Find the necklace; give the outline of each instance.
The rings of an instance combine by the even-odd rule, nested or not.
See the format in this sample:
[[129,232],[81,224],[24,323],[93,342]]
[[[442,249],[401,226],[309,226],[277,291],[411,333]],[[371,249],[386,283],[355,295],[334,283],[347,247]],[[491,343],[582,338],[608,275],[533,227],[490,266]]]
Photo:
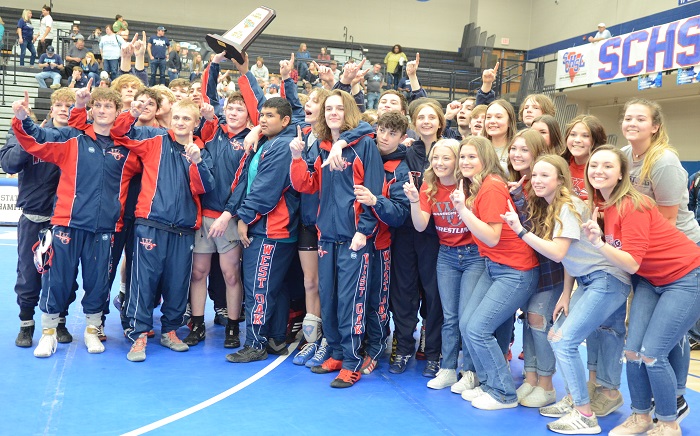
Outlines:
[[633,154],[634,158],[637,159],[638,159],[644,156],[648,150],[648,149],[643,152],[639,154]]

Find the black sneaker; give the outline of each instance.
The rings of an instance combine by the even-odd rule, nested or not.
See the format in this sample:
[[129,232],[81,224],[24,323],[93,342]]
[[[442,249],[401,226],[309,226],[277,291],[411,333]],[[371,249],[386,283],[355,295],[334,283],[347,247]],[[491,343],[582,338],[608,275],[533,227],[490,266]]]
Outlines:
[[269,354],[278,355],[285,355],[289,354],[286,341],[279,343],[274,339],[269,339],[267,343],[266,349]]
[[425,326],[423,323],[420,330],[419,345],[415,355],[416,360],[426,360],[425,350],[426,340],[426,333]]
[[59,343],[71,343],[74,339],[66,327],[65,322],[59,322],[59,323],[56,329],[57,341]]
[[389,372],[395,374],[399,374],[403,373],[406,369],[409,360],[412,355],[405,355],[397,354],[395,358],[393,363],[389,366]]
[[224,346],[224,348],[238,348],[241,344],[239,334],[240,336],[240,328],[238,323],[232,325],[228,325],[226,328]]
[[215,308],[215,315],[214,322],[216,325],[227,326],[228,324],[228,313],[227,308]]
[[677,397],[677,415],[676,422],[679,423],[689,415],[689,406],[684,397],[685,396],[679,396],[681,397]]
[[700,350],[700,342],[698,341],[697,341],[691,337],[690,339],[689,337],[690,347],[691,351]]
[[230,354],[226,355],[226,359],[230,362],[235,363],[246,363],[263,360],[267,359],[268,355],[267,351],[264,349],[256,349],[247,345],[235,353]]
[[439,370],[440,366],[439,361],[435,360],[427,360],[425,368],[421,374],[425,377],[434,378]]
[[396,351],[397,347],[397,340],[395,336],[392,339],[392,343],[391,352],[389,360],[389,363],[392,364],[394,363],[397,355]]
[[28,321],[21,321],[20,331],[19,332],[15,342],[15,345],[19,347],[28,348],[32,346],[33,334],[35,329],[35,325],[33,320]]
[[193,324],[193,328],[185,339],[182,341],[189,346],[193,346],[198,344],[199,342],[204,340],[206,335],[206,329],[204,324]]

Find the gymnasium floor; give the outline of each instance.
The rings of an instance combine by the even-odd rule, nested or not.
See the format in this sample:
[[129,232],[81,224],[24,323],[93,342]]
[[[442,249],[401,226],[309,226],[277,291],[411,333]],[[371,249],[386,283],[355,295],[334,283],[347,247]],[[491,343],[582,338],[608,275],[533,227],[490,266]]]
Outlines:
[[[226,361],[223,344],[224,328],[213,324],[213,310],[208,302],[206,341],[184,353],[174,353],[150,339],[145,363],[129,363],[125,357],[130,345],[123,337],[117,317],[112,314],[108,317],[106,351],[100,355],[88,355],[83,342],[84,319],[78,304],[73,304],[67,324],[75,340],[70,344],[59,344],[58,351],[49,359],[34,359],[31,349],[17,348],[14,343],[18,328],[17,308],[13,289],[15,278],[16,236],[14,227],[0,227],[0,275],[3,290],[0,294],[0,403],[0,435],[137,435],[146,433],[155,435],[244,434],[377,434],[424,435],[428,434],[473,435],[551,434],[544,425],[549,421],[535,410],[522,407],[505,411],[487,412],[477,410],[447,389],[436,392],[425,387],[426,379],[420,375],[424,363],[412,360],[407,371],[400,375],[388,374],[387,356],[373,374],[364,377],[351,389],[333,389],[328,386],[335,375],[315,375],[305,368],[292,365],[291,355],[248,364],[233,364]],[[692,413],[682,423],[684,435],[700,435],[700,354],[694,352],[689,385],[696,387],[686,395]],[[600,421],[604,435],[629,414],[629,395],[623,381],[624,407]],[[517,384],[521,382],[522,361],[514,359],[511,367]],[[564,393],[562,379],[556,375],[555,380],[559,399]],[[515,355],[522,349],[517,341],[513,348]],[[38,330],[34,336],[35,345],[40,335]],[[182,338],[186,333],[184,328],[179,331]]]

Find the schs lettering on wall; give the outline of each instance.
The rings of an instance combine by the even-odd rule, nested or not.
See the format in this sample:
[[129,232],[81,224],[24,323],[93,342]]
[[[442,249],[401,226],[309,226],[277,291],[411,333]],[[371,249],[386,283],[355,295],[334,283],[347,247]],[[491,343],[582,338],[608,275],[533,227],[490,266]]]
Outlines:
[[634,76],[693,66],[700,64],[700,16],[694,16],[685,19],[629,33],[591,44],[559,51],[558,58],[556,88],[563,88],[622,79]]

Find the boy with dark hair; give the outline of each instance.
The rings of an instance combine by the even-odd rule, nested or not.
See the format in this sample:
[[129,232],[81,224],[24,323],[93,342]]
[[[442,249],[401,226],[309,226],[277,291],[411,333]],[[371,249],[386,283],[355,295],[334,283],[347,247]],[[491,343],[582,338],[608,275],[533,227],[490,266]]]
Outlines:
[[132,175],[139,171],[137,159],[124,147],[116,144],[110,136],[121,102],[120,96],[112,90],[98,88],[91,96],[88,89],[84,88],[77,92],[75,110],[84,110],[87,100],[91,103],[94,122],[81,131],[72,128],[42,129],[27,119],[29,99],[26,93],[24,101],[13,102],[13,128],[22,147],[28,152],[46,161],[55,163],[61,170],[56,203],[51,222],[53,226],[53,264],[51,273],[43,277],[41,300],[43,334],[34,352],[35,357],[49,357],[55,352],[57,340],[56,330],[62,313],[67,309],[70,292],[76,277],[79,261],[83,266],[83,285],[85,292],[82,302],[87,322],[84,338],[89,353],[100,353],[105,350],[98,337],[98,331],[102,324],[102,308],[109,292],[107,284],[111,265],[110,256],[114,232],[122,228],[121,218],[127,185]]
[[[128,360],[138,362],[146,359],[147,332],[152,329],[155,294],[159,287],[163,290],[161,345],[176,351],[187,351],[189,347],[176,336],[176,329],[182,325],[187,300],[192,263],[195,230],[200,226],[200,209],[199,195],[212,189],[214,181],[210,170],[206,151],[200,152],[201,140],[192,135],[201,118],[199,106],[188,99],[176,103],[173,107],[172,125],[170,130],[133,126],[143,110],[143,103],[137,100],[132,105],[131,111],[121,113],[112,134],[118,137],[126,134],[125,146],[139,156],[143,163],[143,182],[135,213],[134,252],[130,294],[125,311],[130,326],[127,335],[133,344],[127,356]],[[211,129],[216,125],[212,106],[207,105],[200,109]]]
[[139,101],[143,103],[142,111],[135,126],[156,127],[160,127],[156,120],[156,116],[161,106],[161,96],[159,92],[151,88],[143,88],[136,93],[134,97],[134,101]]
[[287,100],[280,98],[271,98],[264,103],[260,112],[259,125],[248,134],[252,139],[261,134],[257,148],[248,157],[245,167],[247,176],[244,183],[239,183],[225,210],[238,217],[238,232],[243,248],[243,270],[250,272],[244,276],[244,284],[247,325],[245,347],[237,352],[226,356],[227,360],[236,363],[244,363],[266,359],[269,351],[275,354],[287,354],[284,332],[280,338],[272,337],[278,333],[271,331],[277,304],[285,297],[282,287],[283,280],[292,258],[296,256],[298,224],[299,194],[292,188],[289,173],[291,158],[289,143],[294,139],[295,126],[290,124],[292,116],[292,107]]
[[[26,152],[20,145],[12,130],[9,130],[6,144],[0,151],[0,165],[6,173],[18,175],[18,190],[17,207],[23,208],[17,227],[18,254],[17,269],[17,278],[15,290],[19,307],[20,329],[15,344],[20,347],[31,347],[35,326],[33,318],[41,290],[41,275],[34,264],[33,246],[37,241],[37,235],[43,230],[49,228],[57,186],[59,182],[60,170],[56,165],[37,158]],[[70,108],[75,102],[75,92],[65,87],[52,93],[51,98],[52,103],[50,117],[45,124],[45,128],[67,127]],[[61,313],[56,331],[58,343],[72,343],[72,337],[66,327],[67,310]],[[75,300],[75,288],[68,299],[68,306]]]
[[405,162],[406,147],[400,143],[406,138],[408,123],[407,118],[394,110],[383,114],[377,121],[376,143],[383,161],[385,177],[381,195],[374,195],[365,187],[358,184],[355,188],[355,194],[358,202],[370,207],[379,220],[379,229],[373,245],[370,278],[366,307],[365,356],[361,368],[362,374],[369,374],[377,367],[379,357],[385,352],[388,333],[389,311],[389,295],[392,257],[391,248],[393,229],[402,225],[410,215],[410,203],[403,190],[404,183],[408,182],[409,169]]

